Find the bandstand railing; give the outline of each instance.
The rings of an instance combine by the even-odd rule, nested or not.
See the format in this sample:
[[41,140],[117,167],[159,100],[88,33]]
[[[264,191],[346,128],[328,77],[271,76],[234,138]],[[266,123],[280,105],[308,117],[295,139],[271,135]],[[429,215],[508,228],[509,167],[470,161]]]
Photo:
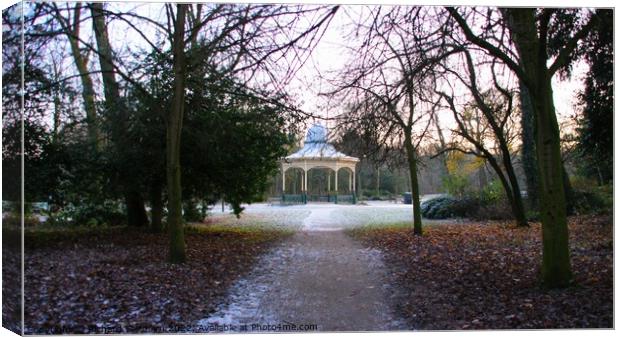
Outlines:
[[318,202],[342,204],[356,204],[357,199],[355,193],[349,194],[335,194],[319,195],[307,194],[303,193],[301,194],[283,194],[281,197],[281,204],[285,205],[302,204],[306,204],[309,202]]

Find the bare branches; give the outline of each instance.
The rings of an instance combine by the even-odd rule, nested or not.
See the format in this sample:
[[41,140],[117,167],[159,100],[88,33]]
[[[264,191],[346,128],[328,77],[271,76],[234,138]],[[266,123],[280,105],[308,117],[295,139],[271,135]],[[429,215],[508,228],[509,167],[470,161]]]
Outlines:
[[[340,83],[327,95],[348,98],[346,102],[373,102],[369,104],[353,104],[359,107],[366,106],[367,110],[348,111],[345,116],[359,120],[368,118],[397,127],[398,133],[390,136],[395,139],[400,139],[402,146],[409,144],[416,149],[422,144],[432,123],[430,116],[434,113],[438,101],[432,89],[434,87],[433,68],[444,59],[460,51],[454,44],[447,44],[443,38],[436,35],[442,29],[439,24],[441,17],[434,17],[427,8],[416,7],[403,9],[398,7],[391,8],[386,11],[379,7],[370,9],[372,21],[366,25],[359,23],[355,34],[362,37],[355,61],[342,73]],[[386,141],[389,137],[380,137]]]
[[458,12],[454,7],[446,7],[446,9],[455,20],[466,36],[467,40],[484,49],[490,54],[503,62],[520,77],[525,77],[525,74],[523,70],[516,61],[512,59],[509,55],[490,43],[474,34],[467,22]]

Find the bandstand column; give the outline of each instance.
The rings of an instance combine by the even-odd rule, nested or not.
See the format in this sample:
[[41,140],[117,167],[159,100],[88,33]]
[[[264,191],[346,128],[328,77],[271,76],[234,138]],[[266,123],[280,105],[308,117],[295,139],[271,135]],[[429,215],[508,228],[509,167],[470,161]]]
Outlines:
[[306,193],[308,189],[307,182],[307,177],[308,173],[307,164],[304,160],[304,190]]
[[351,185],[352,183],[352,174],[353,173],[349,172],[348,179],[348,183],[349,183],[348,187],[348,191],[352,191]]
[[282,165],[282,192],[284,195],[285,189],[285,181],[286,183],[285,176],[286,170],[284,169],[284,165]]
[[328,185],[327,192],[330,192],[331,188],[331,170],[328,169]]
[[357,182],[355,181],[356,175],[355,170],[355,166],[353,166],[352,171],[353,191],[352,189],[352,203],[355,204],[357,203],[357,199],[355,189],[356,191],[355,183]]
[[338,190],[338,168],[336,168],[335,175],[335,192],[339,191]]
[[307,184],[307,176],[308,174],[307,163],[304,159],[304,186],[303,199],[303,203],[306,204],[307,202],[307,193],[308,189]]

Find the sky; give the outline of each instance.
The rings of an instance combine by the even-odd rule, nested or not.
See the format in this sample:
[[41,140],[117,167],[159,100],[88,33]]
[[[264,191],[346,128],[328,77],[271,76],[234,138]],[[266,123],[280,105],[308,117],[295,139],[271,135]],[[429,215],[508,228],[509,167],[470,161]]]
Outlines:
[[[339,106],[320,93],[328,91],[332,88],[329,83],[329,79],[338,79],[338,71],[346,66],[351,60],[350,49],[356,47],[351,40],[345,37],[362,6],[344,6],[336,14],[322,38],[311,54],[309,59],[287,86],[287,90],[297,98],[300,108],[305,111],[323,117],[333,117],[341,112]],[[559,120],[566,120],[575,114],[576,94],[582,87],[582,80],[588,67],[582,62],[575,65],[573,74],[571,78],[563,81],[558,78],[554,78],[554,99]],[[138,32],[118,20],[111,24],[109,32],[114,50],[119,53],[124,54],[130,51],[136,51],[139,46],[148,46]],[[154,3],[135,3],[115,2],[107,5],[110,10],[133,8],[142,15],[154,18],[161,22],[165,22],[165,13],[162,4]],[[135,19],[134,21],[140,28],[140,32],[148,36],[152,36],[156,33],[154,28]],[[82,29],[83,35],[86,40],[90,39],[89,34],[91,29],[90,22],[84,22]],[[449,114],[440,114],[440,122],[444,125],[451,125]],[[68,58],[64,67],[72,68],[71,60]],[[58,46],[60,48],[68,48],[68,44]],[[90,62],[95,66],[94,57]],[[69,53],[68,49],[64,52]]]
[[[311,60],[300,71],[297,77],[288,88],[300,94],[302,101],[301,108],[305,111],[324,117],[333,117],[341,112],[329,99],[318,94],[330,90],[329,80],[337,77],[338,70],[343,69],[352,59],[348,49],[357,47],[352,41],[346,38],[346,34],[355,16],[356,8],[345,8],[337,13],[328,30],[311,55]],[[573,72],[569,79],[561,79],[556,75],[553,79],[554,100],[559,123],[569,123],[571,117],[576,114],[577,94],[583,87],[583,80],[588,69],[586,62],[580,61],[573,64]],[[446,130],[455,125],[449,113],[439,114],[442,129]],[[319,121],[329,126],[334,123],[329,121]]]

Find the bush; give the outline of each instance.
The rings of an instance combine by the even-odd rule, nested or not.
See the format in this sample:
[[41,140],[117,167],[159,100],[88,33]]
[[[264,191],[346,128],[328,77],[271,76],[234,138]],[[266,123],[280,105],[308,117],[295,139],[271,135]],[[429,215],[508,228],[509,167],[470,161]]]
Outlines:
[[436,198],[426,201],[421,204],[421,212],[424,217],[430,219],[442,219],[458,217],[466,217],[475,219],[494,220],[505,220],[514,218],[510,204],[506,198],[500,184],[491,184],[479,193],[469,195],[462,197],[445,196]]
[[72,204],[65,207],[60,211],[52,216],[50,219],[51,224],[62,225],[66,225],[95,226],[99,226],[104,224],[109,225],[119,225],[125,223],[125,216],[122,207],[118,202],[108,200],[101,203],[89,203],[76,206]]
[[457,198],[447,196],[443,197],[440,197],[425,201],[421,205],[421,212],[423,217],[430,219],[443,219],[455,217],[465,217],[469,216],[478,209],[478,205],[479,201],[471,197]]
[[477,196],[480,200],[481,204],[486,205],[492,204],[500,201],[505,198],[505,192],[503,187],[501,183],[497,178],[484,187],[478,194]]
[[599,213],[605,213],[610,211],[613,207],[613,191],[612,186],[608,185],[599,186],[582,189],[574,189],[573,191],[575,212],[578,214]]
[[471,212],[471,218],[482,220],[507,220],[514,219],[512,208],[505,195],[503,195],[494,200],[486,200],[481,198],[478,208]]
[[[3,225],[7,227],[17,228],[21,228],[21,217],[19,213],[13,212],[3,217]],[[38,217],[31,215],[26,214],[24,221],[24,227],[32,227],[36,226],[40,224]]]
[[460,197],[463,197],[468,191],[469,186],[469,182],[466,176],[462,175],[452,174],[448,174],[450,175],[445,176],[442,181],[444,189],[446,190],[448,194]]

